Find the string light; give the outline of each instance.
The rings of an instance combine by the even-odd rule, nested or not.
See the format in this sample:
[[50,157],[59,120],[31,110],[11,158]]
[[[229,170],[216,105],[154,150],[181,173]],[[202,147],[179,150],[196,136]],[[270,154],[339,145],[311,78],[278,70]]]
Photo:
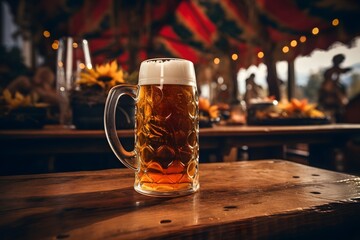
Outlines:
[[85,69],[85,64],[83,63],[79,63],[79,68],[81,69]]
[[78,46],[79,45],[75,42],[73,42],[72,46],[74,47],[72,48],[77,48]]
[[260,50],[257,54],[258,58],[262,59],[264,57],[264,53],[261,51]]
[[232,60],[236,61],[238,59],[238,55],[234,53],[233,55],[232,53],[232,57],[231,55]]
[[45,38],[49,38],[51,34],[50,33],[50,32],[46,30],[43,32],[43,35]]
[[52,49],[57,50],[59,46],[59,42],[56,40],[52,43],[52,46],[51,44]]
[[291,48],[292,47],[296,47],[297,45],[297,41],[296,40],[292,40],[290,43]]
[[213,62],[215,63],[213,64],[217,64],[216,65],[220,63],[220,59],[216,57],[217,58],[214,58]]
[[332,25],[334,26],[338,26],[339,24],[339,19],[336,18],[332,20]]
[[315,27],[312,29],[312,34],[315,35],[317,35],[319,32],[319,28]]
[[289,51],[289,47],[288,46],[284,46],[282,49],[283,53],[288,53]]
[[307,42],[305,41],[307,40],[306,36],[301,36],[299,40],[301,43]]

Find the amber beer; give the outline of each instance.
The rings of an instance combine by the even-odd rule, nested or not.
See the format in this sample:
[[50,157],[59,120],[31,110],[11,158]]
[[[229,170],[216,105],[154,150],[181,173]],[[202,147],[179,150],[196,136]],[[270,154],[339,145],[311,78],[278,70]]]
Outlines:
[[[135,190],[143,194],[153,196],[175,196],[193,193],[199,189],[199,171],[198,167],[199,147],[198,134],[199,130],[198,107],[198,100],[194,67],[190,61],[179,59],[152,59],[141,62],[138,86],[118,86],[112,89],[109,93],[105,107],[104,119],[106,136],[113,151],[122,163],[135,171]],[[135,149],[128,153],[122,146],[117,135],[115,124],[115,110],[119,100],[125,94],[132,96],[136,101]]]
[[136,124],[137,122],[135,148],[138,154],[139,170],[136,175],[135,187],[143,190],[156,191],[184,191],[198,187],[198,153],[199,149],[198,140],[198,101],[196,93],[196,88],[192,86],[166,84],[161,86],[157,85],[144,85],[140,86],[137,105]]

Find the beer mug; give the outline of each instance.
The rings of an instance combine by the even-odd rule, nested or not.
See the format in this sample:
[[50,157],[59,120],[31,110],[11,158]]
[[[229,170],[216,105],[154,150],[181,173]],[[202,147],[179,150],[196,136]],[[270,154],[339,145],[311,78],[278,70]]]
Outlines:
[[[142,61],[140,68],[138,85],[119,85],[110,90],[105,106],[104,119],[105,133],[110,146],[117,158],[126,166],[135,171],[135,178],[134,189],[140,193],[151,196],[166,196],[170,197],[184,195],[196,192],[199,188],[199,136],[198,99],[195,72],[193,63],[187,60],[181,59],[158,58]],[[135,119],[135,149],[129,152],[123,148],[118,137],[115,125],[115,109],[124,94],[131,96],[136,101]]]

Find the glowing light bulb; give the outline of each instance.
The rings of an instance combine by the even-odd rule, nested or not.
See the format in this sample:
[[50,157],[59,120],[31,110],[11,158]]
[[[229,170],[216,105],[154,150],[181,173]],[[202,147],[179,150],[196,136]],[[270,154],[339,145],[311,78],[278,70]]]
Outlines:
[[332,25],[334,26],[338,26],[339,24],[339,19],[336,18],[332,20]]
[[85,69],[85,64],[83,63],[79,63],[79,68],[81,69]]
[[45,38],[49,38],[51,34],[50,33],[50,32],[46,30],[43,32],[43,35]]
[[307,40],[306,36],[301,36],[299,40],[301,43],[307,42],[305,41]]
[[312,29],[312,34],[315,35],[317,35],[319,32],[319,28],[315,27]]
[[238,55],[234,53],[233,55],[232,53],[232,57],[231,55],[232,60],[236,61],[238,59]]
[[53,48],[51,49],[57,50],[59,46],[59,43],[55,41],[54,41],[51,46]]
[[257,53],[257,57],[261,59],[264,57],[264,53],[261,51]]
[[284,46],[282,49],[283,53],[288,53],[289,51],[289,47],[288,46]]
[[291,48],[292,47],[296,47],[297,45],[297,41],[296,40],[292,40],[290,43]]
[[214,61],[213,59],[214,64],[218,65],[220,63],[220,59],[216,57],[215,59],[214,57]]

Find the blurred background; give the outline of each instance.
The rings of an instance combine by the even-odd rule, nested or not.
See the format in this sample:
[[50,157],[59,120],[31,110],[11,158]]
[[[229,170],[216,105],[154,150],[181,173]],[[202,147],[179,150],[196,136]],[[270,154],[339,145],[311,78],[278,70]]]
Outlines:
[[[344,66],[351,67],[351,71],[341,77],[348,90],[348,97],[352,99],[360,90],[359,73],[360,69],[359,10],[359,2],[350,0],[344,1],[323,0],[315,1],[289,0],[285,1],[276,0],[208,1],[197,0],[191,1],[163,1],[159,0],[145,1],[114,1],[110,0],[98,1],[66,1],[62,0],[48,1],[5,1],[1,1],[1,57],[2,70],[1,85],[2,89],[19,74],[31,74],[37,67],[45,65],[55,70],[55,61],[60,37],[68,36],[86,38],[89,42],[92,60],[96,64],[116,59],[124,70],[132,72],[137,70],[142,60],[153,57],[177,57],[189,59],[196,64],[199,85],[202,95],[214,102],[219,101],[230,103],[241,99],[246,92],[245,80],[254,72],[256,83],[262,87],[262,96],[274,96],[278,99],[285,98],[307,98],[313,102],[317,102],[317,91],[323,79],[323,73],[332,63],[331,59],[335,55],[341,53],[345,55]],[[18,71],[8,70],[16,66]],[[23,64],[22,68],[18,68],[18,64]]]
[[[287,125],[342,123],[360,123],[360,2],[355,0],[191,0],[140,0],[134,1],[118,0],[80,0],[76,1],[64,0],[41,1],[27,0],[1,0],[0,5],[0,129],[56,129],[103,130],[103,111],[105,99],[110,88],[116,85],[126,83],[136,84],[140,62],[148,58],[163,57],[186,58],[194,63],[200,97],[200,127],[211,127],[215,125]],[[83,164],[74,165],[74,169],[87,165],[87,158],[98,161],[92,168],[119,167],[120,163],[115,158],[108,147],[102,132],[98,135],[107,156],[91,154],[92,147],[85,150],[90,153],[85,157],[79,155],[50,158],[46,156],[44,161],[50,162],[46,168],[54,171],[54,162],[67,167],[72,160],[83,161]],[[134,125],[134,103],[128,102],[120,110],[131,120],[119,128],[132,129]],[[9,150],[6,156],[13,166],[4,161],[2,167],[6,174],[19,168],[15,160],[16,150]],[[355,150],[348,155],[359,156],[360,138],[355,138],[352,143]],[[240,154],[247,151],[246,145],[232,160],[248,159]],[[211,152],[202,154],[202,161],[211,161]],[[308,146],[298,145],[294,149],[308,152]],[[23,153],[19,150],[18,162],[23,161]],[[104,165],[103,157],[110,163]],[[70,133],[75,140],[76,133]],[[40,154],[43,146],[38,146]],[[41,159],[36,155],[32,159]]]

